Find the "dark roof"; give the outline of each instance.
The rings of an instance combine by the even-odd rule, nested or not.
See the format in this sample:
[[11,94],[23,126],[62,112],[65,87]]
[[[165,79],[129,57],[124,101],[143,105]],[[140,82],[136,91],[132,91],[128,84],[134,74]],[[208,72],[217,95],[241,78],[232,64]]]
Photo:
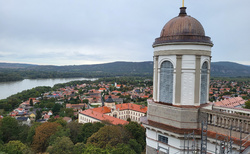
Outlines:
[[114,101],[111,96],[111,94],[108,98],[108,100],[107,98],[105,102],[109,103],[113,103]]
[[47,120],[43,119],[40,119],[36,120],[36,122],[45,122]]
[[18,112],[17,116],[18,115],[26,115],[26,112]]
[[28,117],[17,117],[16,119],[19,121],[27,121],[28,119]]
[[172,19],[168,22],[166,23],[161,32],[161,34],[159,38],[156,38],[154,43],[153,46],[162,44],[166,43],[183,42],[189,42],[204,43],[211,46],[213,45],[210,39],[210,37],[205,36],[205,32],[203,27],[200,22],[196,19],[186,14],[186,7],[181,7],[180,10],[181,10],[179,16],[176,17]]

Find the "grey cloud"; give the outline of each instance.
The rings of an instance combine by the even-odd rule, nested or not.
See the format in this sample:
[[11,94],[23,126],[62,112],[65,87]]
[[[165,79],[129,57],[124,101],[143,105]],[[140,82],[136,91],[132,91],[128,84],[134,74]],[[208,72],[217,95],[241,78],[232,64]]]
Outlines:
[[[128,0],[112,1],[114,0],[90,0],[73,1],[63,0],[46,0],[40,1],[24,0],[20,1],[16,0],[0,0],[0,51],[6,53],[12,53],[17,56],[3,55],[2,60],[42,63],[46,62],[50,64],[54,63],[62,65],[70,65],[72,61],[81,64],[81,58],[84,62],[100,62],[129,60],[132,61],[145,61],[152,60],[153,53],[152,44],[155,38],[159,37],[161,29],[168,20],[178,15],[181,1],[163,0],[158,1]],[[217,1],[213,0],[199,1],[192,0],[184,2],[188,8],[187,12],[201,22],[206,31],[206,35],[211,37],[215,45],[212,51],[213,61],[223,61],[227,60],[234,61],[249,61],[250,53],[248,50],[250,48],[249,41],[249,24],[247,8],[250,4],[250,0],[233,1],[223,0]],[[53,62],[51,57],[57,57]]]

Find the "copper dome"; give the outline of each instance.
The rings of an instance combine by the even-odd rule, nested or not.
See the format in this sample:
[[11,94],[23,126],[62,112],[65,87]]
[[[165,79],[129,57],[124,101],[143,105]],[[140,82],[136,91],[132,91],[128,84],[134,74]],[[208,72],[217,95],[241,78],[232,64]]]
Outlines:
[[203,27],[199,21],[192,17],[187,15],[186,12],[186,7],[180,7],[181,10],[180,15],[170,20],[162,29],[160,37],[155,39],[153,46],[167,43],[182,42],[191,42],[204,43],[211,46],[213,45],[210,39],[210,37],[205,36],[205,32]]

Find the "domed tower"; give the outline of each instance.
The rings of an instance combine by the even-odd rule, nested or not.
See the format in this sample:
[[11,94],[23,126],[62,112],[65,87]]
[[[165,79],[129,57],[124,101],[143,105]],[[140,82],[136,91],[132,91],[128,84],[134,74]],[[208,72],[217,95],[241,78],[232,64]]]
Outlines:
[[155,102],[165,103],[178,106],[200,106],[200,104],[208,103],[208,95],[210,67],[211,48],[213,45],[209,37],[205,36],[205,32],[202,26],[199,21],[192,17],[186,14],[186,7],[181,7],[180,10],[179,16],[172,19],[163,27],[160,37],[155,39],[155,41],[153,45],[154,49],[154,93],[153,98]]
[[111,108],[115,106],[115,103],[110,94],[108,98],[108,99],[105,100],[104,105],[105,106],[110,107]]
[[166,23],[162,30],[159,38],[156,38],[153,44],[154,52],[154,74],[153,101],[148,103],[148,108],[147,117],[140,119],[146,129],[147,139],[147,153],[152,154],[160,152],[171,153],[181,153],[185,152],[185,134],[192,133],[195,140],[200,140],[199,108],[203,104],[208,103],[209,82],[211,57],[211,49],[213,45],[209,37],[205,35],[204,29],[200,22],[186,13],[186,7],[181,7],[179,15]]

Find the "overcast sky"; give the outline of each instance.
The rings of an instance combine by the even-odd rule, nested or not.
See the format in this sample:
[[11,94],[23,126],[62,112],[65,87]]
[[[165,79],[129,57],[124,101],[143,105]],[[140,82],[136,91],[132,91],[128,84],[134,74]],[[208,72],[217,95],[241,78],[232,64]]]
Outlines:
[[[153,50],[152,45],[155,38],[159,37],[161,30],[167,21],[178,15],[182,0],[0,0],[0,62],[10,62],[27,63],[47,65],[68,65],[91,64],[119,61],[132,61],[136,62],[153,60]],[[212,51],[212,61],[232,61],[244,64],[250,65],[250,21],[249,12],[250,0],[186,0],[187,13],[200,21],[204,28],[207,36],[210,36],[214,44]]]

